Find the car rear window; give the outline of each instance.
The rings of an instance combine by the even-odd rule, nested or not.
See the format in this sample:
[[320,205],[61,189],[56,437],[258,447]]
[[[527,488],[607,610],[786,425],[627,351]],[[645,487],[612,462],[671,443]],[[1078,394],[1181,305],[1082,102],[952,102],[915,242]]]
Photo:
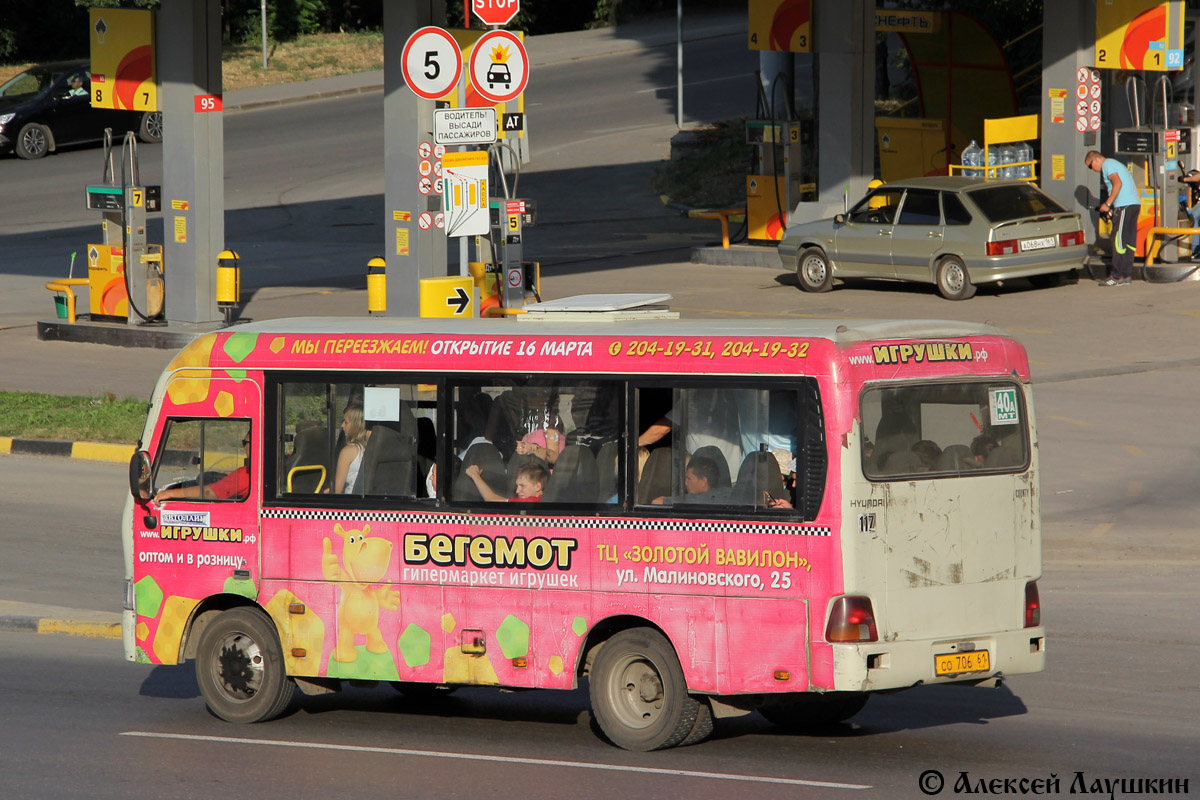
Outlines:
[[982,188],[971,191],[967,194],[990,223],[1006,222],[1032,216],[1059,213],[1065,213],[1066,209],[1034,186],[1028,184],[995,186]]

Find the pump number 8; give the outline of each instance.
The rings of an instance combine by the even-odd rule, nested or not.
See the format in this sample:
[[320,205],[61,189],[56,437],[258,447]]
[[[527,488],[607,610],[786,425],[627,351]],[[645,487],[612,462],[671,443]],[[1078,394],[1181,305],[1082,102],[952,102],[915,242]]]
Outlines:
[[463,67],[462,54],[457,44],[448,32],[438,27],[428,26],[417,30],[408,39],[402,52],[402,68],[405,81],[415,94],[426,99],[440,99],[456,87],[461,77]]

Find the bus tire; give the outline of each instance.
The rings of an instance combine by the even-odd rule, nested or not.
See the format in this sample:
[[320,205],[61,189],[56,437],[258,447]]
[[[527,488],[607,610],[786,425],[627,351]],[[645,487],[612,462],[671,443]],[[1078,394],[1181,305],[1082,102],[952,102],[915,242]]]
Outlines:
[[286,710],[294,694],[295,683],[286,673],[282,650],[274,624],[267,616],[255,609],[241,607],[222,612],[203,630],[196,655],[196,674],[199,687],[209,709],[218,717],[229,722],[246,723],[262,722],[276,718]]
[[691,730],[679,746],[688,746],[700,743],[708,738],[714,730],[714,719],[709,701],[705,697],[697,698],[699,707],[695,722]]
[[937,268],[936,279],[937,288],[944,298],[951,300],[965,300],[974,296],[976,289],[970,278],[964,263],[961,259],[955,256],[947,256],[939,264]]
[[780,704],[764,706],[758,710],[764,717],[777,726],[794,731],[804,731],[825,728],[850,719],[862,710],[869,698],[869,694],[861,692],[834,692],[823,694],[803,695]]
[[833,271],[825,252],[817,247],[809,247],[802,251],[797,260],[797,276],[800,287],[806,292],[819,293],[827,292],[832,288],[833,278]]
[[700,702],[689,695],[679,661],[670,643],[661,633],[649,628],[634,628],[617,633],[601,647],[590,673],[589,688],[593,716],[602,731],[613,744],[624,749],[643,752],[676,746],[690,738],[700,713]]

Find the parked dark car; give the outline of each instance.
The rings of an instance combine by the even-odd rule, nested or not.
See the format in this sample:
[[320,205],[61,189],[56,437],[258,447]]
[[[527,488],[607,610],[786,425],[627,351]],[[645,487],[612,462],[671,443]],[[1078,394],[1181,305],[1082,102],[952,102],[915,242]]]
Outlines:
[[105,128],[111,128],[116,141],[127,131],[134,131],[143,142],[160,142],[162,137],[162,115],[160,111],[144,112],[92,108],[90,100],[91,76],[88,61],[70,61],[33,66],[0,85],[0,153],[12,152],[24,159],[40,158],[61,146],[102,140]]

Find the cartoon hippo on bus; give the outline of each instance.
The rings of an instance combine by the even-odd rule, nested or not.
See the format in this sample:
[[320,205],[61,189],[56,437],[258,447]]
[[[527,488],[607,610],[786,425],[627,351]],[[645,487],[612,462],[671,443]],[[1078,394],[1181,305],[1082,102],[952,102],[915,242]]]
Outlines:
[[341,560],[332,552],[331,540],[327,536],[323,541],[322,571],[325,580],[340,583],[341,599],[337,608],[337,635],[334,660],[341,663],[352,663],[358,658],[355,642],[356,634],[366,635],[366,648],[369,653],[381,654],[389,652],[379,627],[379,612],[381,608],[394,611],[399,607],[399,591],[377,583],[384,578],[392,553],[392,543],[383,538],[369,536],[370,526],[365,524],[361,530],[346,530],[337,522],[333,531],[344,539]]

